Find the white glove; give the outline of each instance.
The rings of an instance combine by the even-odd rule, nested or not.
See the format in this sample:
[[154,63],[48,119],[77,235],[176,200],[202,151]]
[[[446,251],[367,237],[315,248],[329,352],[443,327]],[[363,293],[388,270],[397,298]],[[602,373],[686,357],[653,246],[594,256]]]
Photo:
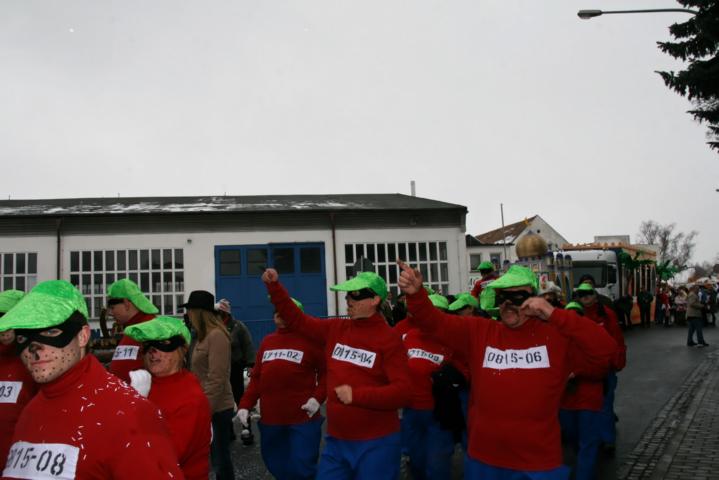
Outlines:
[[142,397],[147,397],[150,391],[151,386],[152,382],[152,376],[148,371],[143,369],[138,369],[140,370],[129,371],[130,380],[130,384]]
[[300,408],[305,411],[309,417],[314,416],[319,409],[320,405],[318,401],[313,397],[310,397],[305,404],[303,404]]
[[242,425],[246,427],[249,425],[248,420],[249,415],[249,411],[246,409],[239,409],[237,416],[237,417]]

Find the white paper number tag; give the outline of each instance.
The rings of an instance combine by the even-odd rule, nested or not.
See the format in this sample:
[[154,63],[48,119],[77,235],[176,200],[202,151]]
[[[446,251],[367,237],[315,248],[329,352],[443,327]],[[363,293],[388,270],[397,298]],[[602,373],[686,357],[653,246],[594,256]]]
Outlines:
[[0,403],[17,403],[17,400],[22,387],[22,382],[12,381],[0,381]]
[[119,360],[134,360],[138,358],[139,350],[139,346],[125,345],[121,345],[116,347],[112,360],[114,361]]
[[549,368],[550,366],[547,349],[545,345],[521,350],[502,350],[491,347],[486,347],[483,366],[485,368],[501,370],[508,369],[534,369]]
[[284,360],[299,364],[302,362],[303,356],[303,352],[298,350],[288,349],[277,349],[275,350],[268,350],[263,353],[262,362],[267,362],[275,360]]
[[65,479],[69,480],[75,478],[79,451],[78,447],[65,444],[17,442],[10,449],[3,476],[12,478],[42,480]]
[[443,355],[430,352],[417,348],[413,348],[408,350],[408,358],[418,359],[422,359],[427,360],[435,364],[440,365],[444,359]]
[[369,351],[352,347],[337,343],[334,348],[332,354],[332,358],[341,361],[347,362],[361,367],[372,368],[376,358],[376,353]]

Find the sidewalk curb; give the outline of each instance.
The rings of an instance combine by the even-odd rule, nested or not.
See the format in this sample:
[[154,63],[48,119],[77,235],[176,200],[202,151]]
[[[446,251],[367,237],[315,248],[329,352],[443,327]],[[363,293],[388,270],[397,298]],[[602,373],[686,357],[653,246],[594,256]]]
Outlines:
[[652,479],[662,479],[666,474],[673,460],[674,454],[678,449],[709,387],[711,377],[716,374],[719,361],[719,355],[715,352],[708,355],[691,374],[673,397],[669,400],[646,430],[633,450],[626,458],[617,472],[617,479],[625,480]]

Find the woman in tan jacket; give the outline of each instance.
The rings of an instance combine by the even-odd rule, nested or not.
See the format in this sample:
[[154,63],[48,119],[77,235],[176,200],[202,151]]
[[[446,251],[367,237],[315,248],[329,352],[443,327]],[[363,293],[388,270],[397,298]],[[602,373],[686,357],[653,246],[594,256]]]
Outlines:
[[232,419],[235,406],[230,381],[231,343],[229,333],[215,312],[214,296],[206,291],[193,291],[184,305],[192,327],[197,335],[197,342],[191,355],[191,370],[197,377],[210,403],[212,415],[213,438],[211,446],[211,455],[213,468],[217,480],[234,480],[234,471],[230,454],[230,447],[232,432]]

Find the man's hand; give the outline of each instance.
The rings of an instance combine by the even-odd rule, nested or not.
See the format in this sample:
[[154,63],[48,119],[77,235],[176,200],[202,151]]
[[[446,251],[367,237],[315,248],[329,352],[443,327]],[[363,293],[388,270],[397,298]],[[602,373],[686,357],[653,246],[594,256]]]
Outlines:
[[143,369],[138,369],[140,370],[129,371],[130,382],[130,386],[134,388],[140,395],[146,398],[149,394],[151,388],[152,380],[152,376],[148,371]]
[[403,292],[410,295],[416,293],[423,288],[423,278],[421,273],[417,270],[412,268],[401,260],[397,259],[397,263],[401,270],[400,276],[398,280],[398,285]]
[[352,387],[345,384],[335,388],[335,391],[339,400],[344,404],[348,405],[352,403]]
[[276,270],[271,268],[267,268],[263,273],[261,277],[262,281],[267,284],[275,282],[277,282],[279,278],[279,274]]
[[243,426],[248,427],[248,423],[249,411],[246,409],[239,409],[239,410],[236,417],[240,422]]
[[305,404],[299,407],[307,413],[308,417],[313,417],[320,407],[319,403],[314,397],[310,397]]
[[554,309],[554,307],[541,297],[531,297],[524,302],[520,308],[521,313],[529,317],[536,317],[544,321],[548,320]]

